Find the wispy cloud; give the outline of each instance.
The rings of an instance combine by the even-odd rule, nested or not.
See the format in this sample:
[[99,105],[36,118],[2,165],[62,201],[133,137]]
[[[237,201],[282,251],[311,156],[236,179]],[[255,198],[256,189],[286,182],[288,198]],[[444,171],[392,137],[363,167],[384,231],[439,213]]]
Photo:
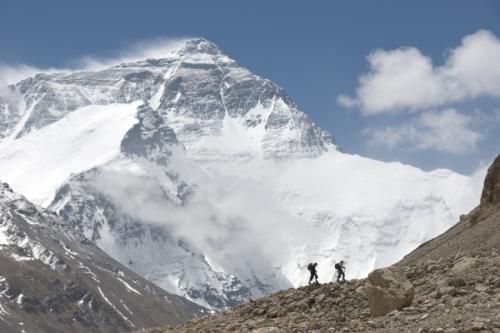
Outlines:
[[76,64],[76,68],[90,70],[99,70],[117,64],[137,61],[152,58],[164,58],[174,51],[178,49],[190,38],[185,37],[183,38],[158,38],[136,42],[129,45],[120,51],[115,55],[105,57],[94,55],[86,55],[72,62]]
[[[141,166],[146,173],[136,174],[117,168],[105,169],[99,172],[92,185],[101,193],[107,196],[120,211],[145,223],[164,228],[171,234],[191,245],[194,250],[198,250],[209,256],[219,264],[230,263],[234,265],[248,265],[251,261],[252,268],[258,270],[265,266],[275,266],[281,264],[289,258],[292,242],[304,244],[318,236],[315,230],[287,212],[276,207],[271,196],[272,190],[269,184],[263,181],[249,182],[239,178],[230,176],[218,176],[198,179],[196,189],[182,206],[175,204],[169,195],[168,186],[162,187],[166,182],[158,182],[157,176],[165,178],[145,164]],[[263,195],[256,196],[257,191]]]
[[353,108],[358,107],[360,106],[360,102],[356,99],[346,95],[342,94],[340,95],[338,95],[336,100],[339,105],[346,108]]
[[371,53],[367,59],[371,70],[361,76],[355,98],[351,98],[344,95],[338,97],[339,104],[344,107],[359,107],[363,114],[368,115],[390,112],[398,110],[423,110],[456,102],[470,100],[482,96],[500,97],[500,40],[489,31],[481,30],[473,34],[466,36],[458,47],[447,51],[445,62],[442,66],[434,66],[431,59],[423,54],[416,48],[408,47],[391,50],[377,50]]
[[122,49],[108,56],[86,55],[69,61],[68,66],[55,68],[43,68],[28,64],[10,64],[2,63],[0,58],[0,88],[13,84],[39,73],[69,72],[85,70],[93,71],[98,70],[122,63],[132,62],[152,58],[161,58],[180,48],[189,38],[185,37],[183,38],[158,38],[131,43]]
[[391,149],[398,148],[413,150],[432,150],[456,154],[463,154],[475,150],[478,142],[484,137],[480,132],[474,129],[474,124],[482,114],[477,114],[477,117],[467,115],[460,113],[453,109],[449,109],[444,111],[430,111],[422,113],[406,122],[398,125],[386,126],[382,128],[370,128],[364,131],[368,139],[367,142],[369,146],[377,146]]

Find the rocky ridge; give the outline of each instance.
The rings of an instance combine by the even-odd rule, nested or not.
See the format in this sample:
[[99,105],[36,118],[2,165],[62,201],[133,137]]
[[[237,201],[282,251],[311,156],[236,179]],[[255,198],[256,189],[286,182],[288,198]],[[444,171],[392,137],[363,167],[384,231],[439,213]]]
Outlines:
[[80,234],[74,232],[54,213],[34,205],[16,193],[5,183],[0,182],[0,329],[1,333],[20,332],[41,332],[45,333],[74,332],[116,332],[149,327],[163,323],[167,324],[180,323],[203,313],[204,309],[180,297],[166,292],[128,269],[111,258]]
[[[318,332],[440,332],[445,333],[468,332],[500,332],[500,223],[500,203],[498,197],[500,182],[500,155],[488,170],[480,206],[461,218],[456,225],[442,235],[424,244],[393,266],[374,271],[367,279],[349,281],[343,284],[327,283],[286,290],[239,306],[231,310],[194,320],[183,326],[150,329],[147,333],[184,332],[252,332],[258,333]],[[386,308],[387,304],[377,304],[381,297],[370,292],[376,280],[381,280],[381,276],[393,276],[379,284],[383,293],[395,295],[392,284],[405,285],[410,294],[400,297],[408,297],[409,302],[396,305],[394,309]]]

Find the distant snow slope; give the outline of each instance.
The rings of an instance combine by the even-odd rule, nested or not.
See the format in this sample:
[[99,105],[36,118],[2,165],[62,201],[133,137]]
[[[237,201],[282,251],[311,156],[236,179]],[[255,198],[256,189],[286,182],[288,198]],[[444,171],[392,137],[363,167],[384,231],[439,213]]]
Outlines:
[[80,108],[49,125],[15,140],[5,140],[0,143],[0,174],[6,182],[12,183],[15,190],[20,192],[35,203],[48,206],[53,199],[57,189],[72,173],[79,173],[97,165],[103,164],[112,159],[120,152],[120,145],[126,131],[130,129],[136,121],[136,110],[139,102],[128,104],[111,104],[104,106],[93,105]]
[[119,261],[164,288],[210,308],[219,309],[281,289],[307,283],[307,262],[318,261],[321,281],[333,280],[333,262],[342,259],[347,261],[349,278],[365,276],[373,268],[392,263],[420,244],[454,224],[460,216],[478,203],[481,189],[474,186],[473,179],[447,170],[424,171],[399,163],[386,163],[339,152],[334,137],[318,126],[298,108],[282,88],[240,66],[211,43],[203,39],[193,39],[161,58],[122,64],[94,72],[57,73],[29,78],[11,87],[12,93],[22,98],[16,106],[0,104],[12,114],[1,128],[0,175],[21,192],[45,205],[54,199],[50,206],[68,223]]
[[[276,177],[275,188],[276,202],[284,209],[296,216],[311,222],[317,228],[324,231],[319,239],[311,240],[297,261],[302,262],[309,260],[319,262],[323,278],[330,279],[334,277],[334,262],[343,259],[348,263],[350,277],[364,277],[373,269],[391,264],[419,245],[425,240],[443,232],[458,220],[459,214],[468,210],[476,201],[465,195],[471,188],[471,179],[446,170],[427,172],[399,163],[387,163],[336,152],[329,152],[316,159],[297,160],[287,164]],[[297,270],[285,275],[297,277],[293,280],[295,285],[305,282],[303,273]]]

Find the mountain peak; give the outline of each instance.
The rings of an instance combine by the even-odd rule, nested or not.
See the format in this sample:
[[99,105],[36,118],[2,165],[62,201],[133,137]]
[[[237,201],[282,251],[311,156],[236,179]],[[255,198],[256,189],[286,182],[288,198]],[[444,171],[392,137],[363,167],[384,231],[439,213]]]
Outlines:
[[180,53],[203,53],[207,54],[216,55],[223,53],[218,46],[204,38],[194,38],[192,39],[188,39],[185,43],[179,50]]

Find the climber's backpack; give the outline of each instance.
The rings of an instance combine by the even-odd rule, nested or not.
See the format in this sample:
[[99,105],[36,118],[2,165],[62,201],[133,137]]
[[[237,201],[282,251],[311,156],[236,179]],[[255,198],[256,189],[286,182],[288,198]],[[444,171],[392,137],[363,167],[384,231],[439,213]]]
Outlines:
[[335,269],[340,270],[341,268],[339,263],[337,263],[334,265]]
[[311,271],[312,271],[314,267],[312,263],[309,263],[307,267],[308,270]]

